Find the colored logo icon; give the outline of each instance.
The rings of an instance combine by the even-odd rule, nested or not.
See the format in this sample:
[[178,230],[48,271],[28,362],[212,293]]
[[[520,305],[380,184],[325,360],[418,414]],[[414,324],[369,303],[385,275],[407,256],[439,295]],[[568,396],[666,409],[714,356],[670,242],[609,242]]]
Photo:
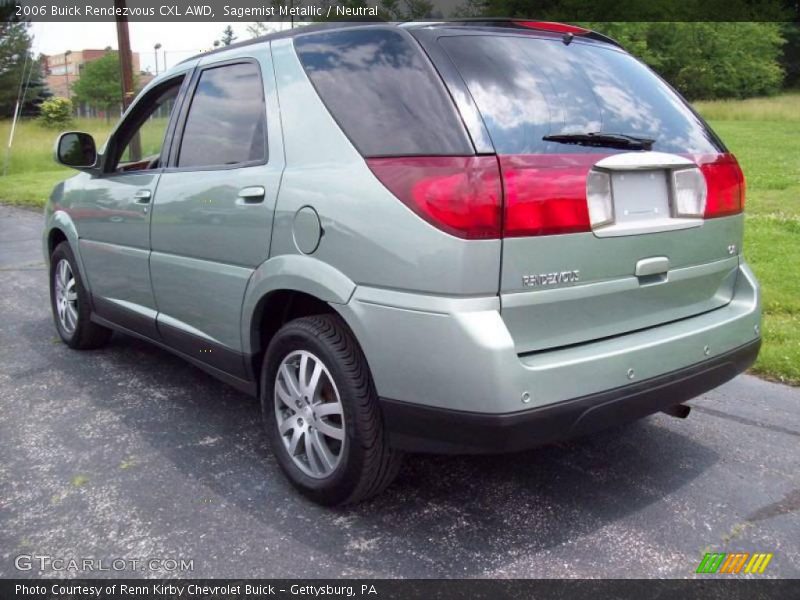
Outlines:
[[736,574],[745,573],[762,574],[766,569],[773,556],[773,553],[748,553],[706,553],[704,557],[697,568],[696,573],[711,574]]

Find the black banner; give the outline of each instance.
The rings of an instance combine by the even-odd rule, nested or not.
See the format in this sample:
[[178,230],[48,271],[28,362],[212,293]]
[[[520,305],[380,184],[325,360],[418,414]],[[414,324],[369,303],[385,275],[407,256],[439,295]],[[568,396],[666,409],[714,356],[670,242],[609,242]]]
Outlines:
[[112,21],[123,16],[131,21],[150,22],[180,22],[217,21],[221,22],[363,20],[415,20],[477,18],[512,18],[563,21],[766,21],[783,22],[800,20],[800,3],[793,0],[686,0],[678,3],[673,0],[428,0],[402,3],[395,0],[196,0],[39,0],[0,0],[0,6],[14,5],[16,18],[33,21],[86,22]]
[[370,600],[459,599],[466,598],[480,600],[542,599],[595,600],[599,598],[628,599],[682,598],[681,600],[707,599],[734,600],[740,599],[755,600],[777,598],[787,599],[800,597],[796,580],[741,579],[734,577],[728,578],[681,580],[304,580],[168,580],[164,581],[93,579],[55,580],[0,580],[0,598],[7,600],[94,600],[243,599],[254,600],[281,599]]

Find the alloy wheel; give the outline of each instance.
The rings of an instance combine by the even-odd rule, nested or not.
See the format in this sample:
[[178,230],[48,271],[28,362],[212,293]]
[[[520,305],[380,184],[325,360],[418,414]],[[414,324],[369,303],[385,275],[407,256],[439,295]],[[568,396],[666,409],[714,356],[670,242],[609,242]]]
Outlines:
[[306,475],[320,479],[329,476],[337,467],[344,451],[345,435],[345,421],[340,395],[328,368],[317,356],[305,350],[300,350],[289,353],[279,365],[275,379],[274,394],[274,406],[278,430],[285,448],[296,466]]
[[78,321],[78,304],[77,283],[69,262],[65,259],[61,259],[57,265],[54,276],[55,301],[57,316],[61,327],[67,335],[72,335],[77,327]]

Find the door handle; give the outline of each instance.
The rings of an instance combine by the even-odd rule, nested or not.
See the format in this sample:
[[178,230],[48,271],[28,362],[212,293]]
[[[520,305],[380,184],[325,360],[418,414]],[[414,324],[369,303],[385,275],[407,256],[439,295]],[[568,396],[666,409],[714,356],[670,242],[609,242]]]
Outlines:
[[669,268],[669,261],[668,257],[654,257],[645,259],[637,261],[635,268],[635,277],[646,277],[656,275],[662,275],[668,272]]
[[239,203],[250,204],[260,203],[264,200],[265,194],[265,188],[262,186],[254,186],[250,187],[244,188],[238,193]]
[[134,194],[135,202],[141,204],[146,204],[150,202],[151,196],[151,191],[146,189],[141,189],[143,190],[139,190]]

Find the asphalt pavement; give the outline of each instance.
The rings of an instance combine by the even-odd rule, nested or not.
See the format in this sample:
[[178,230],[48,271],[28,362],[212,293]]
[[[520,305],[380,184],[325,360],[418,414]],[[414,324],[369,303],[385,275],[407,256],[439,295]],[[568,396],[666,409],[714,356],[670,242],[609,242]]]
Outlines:
[[[694,410],[686,421],[661,414],[591,436],[514,455],[483,457],[408,456],[396,483],[381,496],[352,508],[332,510],[315,506],[297,495],[283,478],[266,444],[257,403],[164,351],[118,333],[105,350],[72,352],[58,339],[49,310],[46,274],[40,248],[41,214],[0,205],[0,577],[70,577],[93,575],[51,560],[89,559],[96,576],[289,577],[692,577],[705,552],[769,552],[775,554],[763,576],[800,578],[800,391],[745,375],[691,402]],[[180,571],[170,560],[191,561],[192,571]],[[152,558],[163,561],[130,568],[131,561]]]

